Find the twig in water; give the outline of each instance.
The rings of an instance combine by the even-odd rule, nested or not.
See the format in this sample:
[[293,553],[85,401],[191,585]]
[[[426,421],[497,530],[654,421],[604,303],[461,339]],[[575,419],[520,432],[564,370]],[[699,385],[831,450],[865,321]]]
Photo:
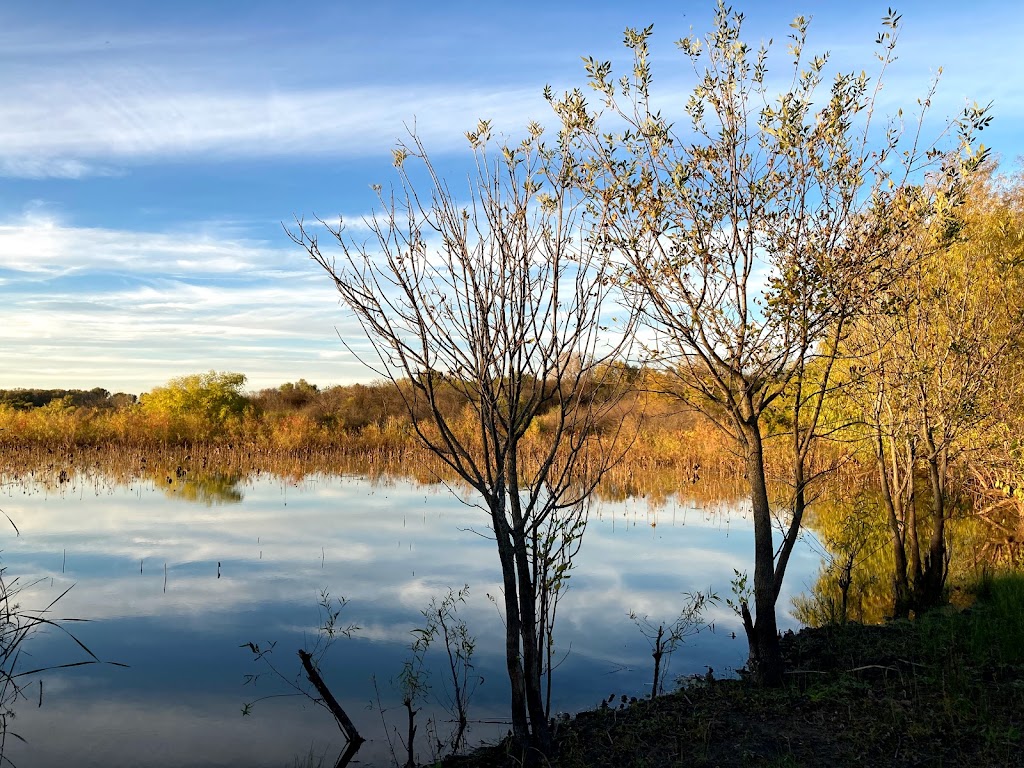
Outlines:
[[309,680],[320,695],[325,705],[335,718],[340,728],[350,743],[357,747],[366,741],[358,732],[354,724],[326,685],[313,662],[311,655],[303,649],[299,649],[298,653],[304,669]]

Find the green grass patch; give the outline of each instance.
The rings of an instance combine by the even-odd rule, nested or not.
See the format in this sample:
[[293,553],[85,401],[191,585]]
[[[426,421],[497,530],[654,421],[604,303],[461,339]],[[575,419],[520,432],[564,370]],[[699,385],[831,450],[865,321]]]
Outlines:
[[991,663],[1016,666],[1024,664],[1024,573],[1004,573],[984,577],[977,591],[977,601],[971,609],[963,614],[966,627],[969,631],[969,645],[972,655],[978,663]]

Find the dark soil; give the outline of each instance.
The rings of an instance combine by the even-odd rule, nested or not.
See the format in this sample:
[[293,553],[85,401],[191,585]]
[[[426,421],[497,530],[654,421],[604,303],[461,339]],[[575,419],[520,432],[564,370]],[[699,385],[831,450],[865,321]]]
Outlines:
[[[1024,766],[1024,665],[1004,663],[969,644],[970,620],[951,612],[914,623],[808,629],[783,638],[788,670],[784,687],[767,691],[742,680],[690,679],[680,690],[652,701],[607,701],[598,708],[557,722],[558,755],[537,764],[554,768],[696,766],[748,767],[759,766]],[[498,744],[444,764],[466,768],[524,764]]]

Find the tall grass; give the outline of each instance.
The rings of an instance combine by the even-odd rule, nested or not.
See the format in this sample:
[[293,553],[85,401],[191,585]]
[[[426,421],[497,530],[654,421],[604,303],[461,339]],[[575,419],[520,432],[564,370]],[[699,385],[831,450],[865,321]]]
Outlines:
[[[67,589],[41,609],[30,609],[21,604],[24,593],[35,584],[24,584],[17,578],[7,578],[5,567],[0,567],[0,764],[13,764],[5,754],[8,736],[24,739],[11,729],[14,723],[17,705],[35,699],[35,692],[30,697],[28,690],[40,672],[104,663],[125,666],[116,662],[103,662],[67,628],[68,623],[83,620],[71,618],[57,619],[51,614],[55,606],[67,593]],[[71,641],[72,655],[67,662],[41,666],[33,659],[30,648],[33,637],[40,629],[54,628]],[[43,687],[39,680],[37,706],[43,705]]]

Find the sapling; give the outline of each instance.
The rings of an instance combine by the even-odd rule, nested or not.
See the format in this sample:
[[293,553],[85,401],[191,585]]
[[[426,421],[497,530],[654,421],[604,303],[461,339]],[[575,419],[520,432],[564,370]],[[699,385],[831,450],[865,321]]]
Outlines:
[[714,623],[706,621],[704,615],[705,608],[710,604],[717,604],[720,598],[709,590],[705,593],[698,592],[684,593],[686,602],[678,617],[670,624],[662,622],[655,625],[647,615],[640,615],[633,611],[628,614],[651,645],[654,669],[651,698],[656,698],[663,690],[664,681],[672,655],[680,643],[686,639],[707,629],[714,630]]

